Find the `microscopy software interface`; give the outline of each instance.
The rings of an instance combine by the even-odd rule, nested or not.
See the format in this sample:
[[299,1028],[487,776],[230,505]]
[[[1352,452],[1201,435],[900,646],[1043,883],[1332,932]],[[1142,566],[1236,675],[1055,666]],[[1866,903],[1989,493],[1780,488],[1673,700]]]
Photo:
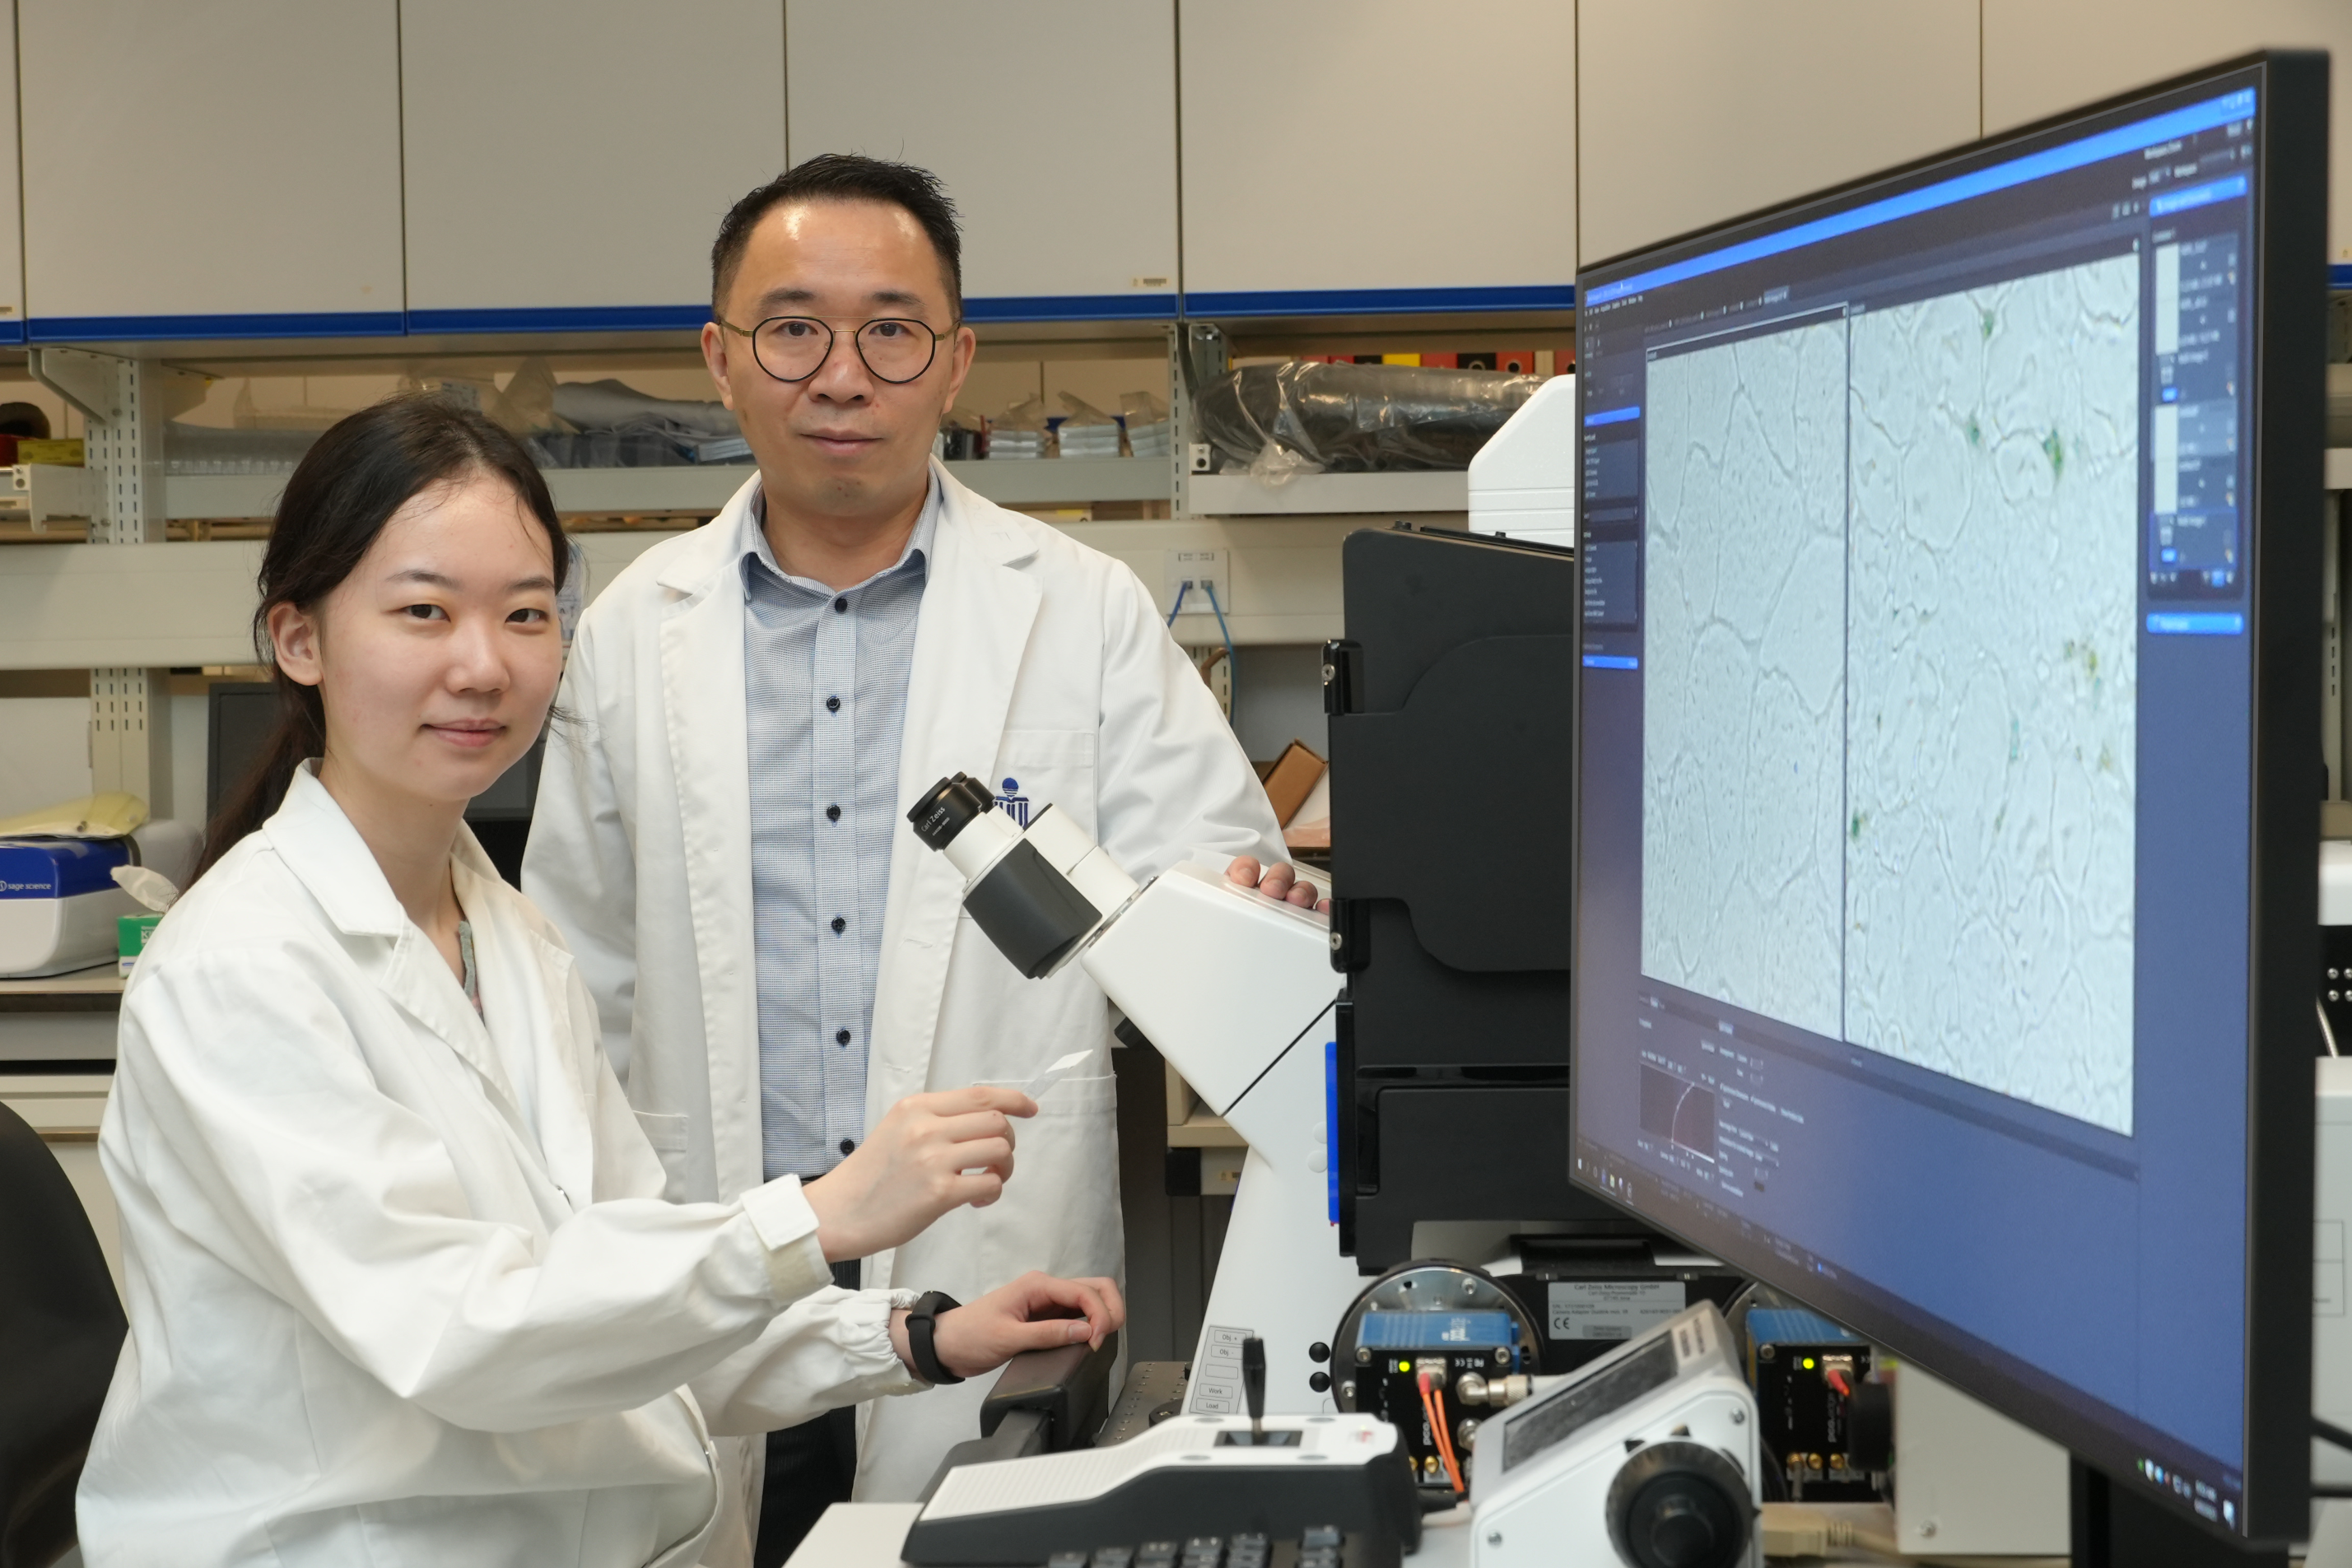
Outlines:
[[[1580,316],[1584,577],[1577,1160],[1580,1175],[1734,1260],[1768,1249],[1820,1281],[1817,1300],[1994,1363],[2061,1400],[2096,1391],[2100,1424],[2145,1431],[2143,1470],[2231,1523],[2239,1497],[2251,651],[2242,495],[2256,91],[2213,89],[2009,157],[1985,153],[1698,252],[1630,262],[1587,283]],[[2215,1297],[2187,1314],[2137,1306],[2142,1280],[2194,1281],[2208,1260]]]

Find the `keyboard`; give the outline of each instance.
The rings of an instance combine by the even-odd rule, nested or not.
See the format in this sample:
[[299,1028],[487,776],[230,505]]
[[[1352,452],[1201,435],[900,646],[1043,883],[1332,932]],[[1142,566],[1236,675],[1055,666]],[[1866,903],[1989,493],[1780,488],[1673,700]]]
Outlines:
[[[1382,1555],[1368,1550],[1364,1538],[1327,1526],[1307,1529],[1297,1539],[1269,1537],[1264,1533],[1240,1533],[1230,1537],[1197,1536],[1181,1541],[1166,1540],[1100,1546],[1090,1552],[1066,1551],[1050,1557],[1045,1568],[1379,1568]],[[1385,1561],[1394,1562],[1393,1551]]]

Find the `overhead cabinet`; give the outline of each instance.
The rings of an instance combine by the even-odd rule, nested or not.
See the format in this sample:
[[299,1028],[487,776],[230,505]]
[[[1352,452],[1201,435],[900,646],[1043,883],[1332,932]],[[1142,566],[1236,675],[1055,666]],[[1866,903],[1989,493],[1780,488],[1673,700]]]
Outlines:
[[794,163],[822,152],[857,152],[915,162],[940,175],[964,217],[963,268],[968,310],[975,320],[1173,317],[1178,283],[1174,15],[1171,0],[1003,0],[984,8],[942,7],[933,0],[787,0],[785,14],[790,155]]
[[1772,5],[1725,5],[1715,0],[1580,0],[1577,105],[1582,148],[1580,193],[1582,260],[1594,262],[1976,139],[1979,134],[1979,0],[1916,0],[1893,6],[1877,0],[1786,0]]
[[388,0],[21,0],[17,6],[26,309],[35,339],[153,338],[398,332],[403,307],[398,9]]
[[675,0],[655,10],[627,0],[403,0],[400,12],[409,312],[413,331],[698,327],[707,313],[710,244],[729,206],[785,167],[783,13],[778,0]]
[[2329,159],[2331,190],[2329,250],[2339,287],[2352,287],[2352,5],[2344,0],[2234,0],[2224,5],[2165,5],[2158,10],[2139,0],[2070,0],[2059,6],[2038,0],[1983,0],[1984,117],[1988,132],[2009,129],[2263,47],[2296,47],[2329,49],[2334,57]]
[[1409,0],[1181,0],[1185,281],[1189,309],[1200,316],[1565,307],[1577,257],[1577,6],[1517,0],[1460,0],[1436,10]]

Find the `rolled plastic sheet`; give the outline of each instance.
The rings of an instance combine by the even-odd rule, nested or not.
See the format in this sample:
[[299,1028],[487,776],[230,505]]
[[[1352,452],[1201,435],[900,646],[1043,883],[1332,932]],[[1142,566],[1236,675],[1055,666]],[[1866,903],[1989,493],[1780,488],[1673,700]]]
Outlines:
[[1330,473],[1466,468],[1471,457],[1534,392],[1541,382],[1536,376],[1391,365],[1291,361],[1242,367],[1202,386],[1196,402],[1199,430],[1221,455],[1223,468],[1249,467],[1278,446],[1297,465],[1315,465]]

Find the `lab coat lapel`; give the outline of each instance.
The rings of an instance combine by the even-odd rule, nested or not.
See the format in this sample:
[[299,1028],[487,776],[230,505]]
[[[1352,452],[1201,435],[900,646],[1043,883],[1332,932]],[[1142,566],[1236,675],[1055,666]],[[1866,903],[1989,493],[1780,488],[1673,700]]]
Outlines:
[[709,1078],[716,1175],[722,1197],[750,1189],[762,1180],[751,883],[743,599],[737,557],[730,547],[756,486],[748,486],[709,526],[711,554],[698,554],[692,575],[664,573],[665,585],[686,588],[688,596],[671,609],[660,630],[662,706],[681,822],[688,908],[697,954]]
[[394,1004],[446,1043],[480,1077],[499,1111],[523,1126],[510,1083],[498,1061],[483,1021],[476,1013],[442,955],[413,925],[401,934],[378,983]]
[[[593,1200],[594,1156],[589,1086],[582,1080],[582,1043],[572,1037],[568,993],[571,956],[533,925],[532,912],[499,875],[468,831],[457,844],[457,891],[473,927],[487,1031],[501,1063],[527,1056],[531,1061],[529,1121],[516,1128],[547,1175],[577,1210]],[[509,1081],[518,1105],[524,1092]]]
[[406,916],[363,839],[307,764],[295,771],[285,802],[264,828],[273,846],[343,936],[380,939],[366,946],[383,956],[373,964],[365,948],[357,956],[390,1000],[442,1040],[484,1081],[494,1101],[510,1116],[517,1111],[509,1087],[496,1061],[487,1031],[437,949]]
[[895,823],[882,954],[877,979],[867,1094],[869,1124],[900,1097],[925,1090],[960,905],[961,880],[945,856],[929,852],[915,838],[903,812],[943,776],[992,768],[1040,601],[1040,590],[1020,565],[1034,553],[1030,543],[936,464],[932,471],[944,497],[914,650],[898,775],[898,817]]

